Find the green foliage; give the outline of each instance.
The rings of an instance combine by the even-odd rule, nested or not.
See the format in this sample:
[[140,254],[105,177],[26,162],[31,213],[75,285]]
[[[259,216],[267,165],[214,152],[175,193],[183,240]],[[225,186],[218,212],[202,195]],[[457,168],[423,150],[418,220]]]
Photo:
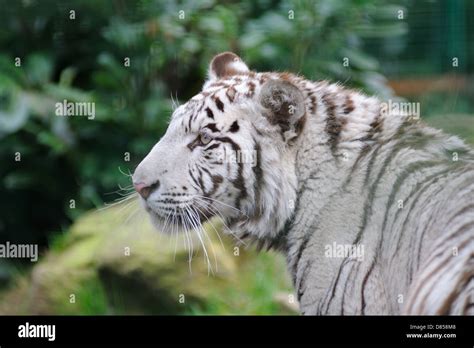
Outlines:
[[[230,1],[220,4],[216,1],[173,0],[109,1],[76,0],[72,1],[0,1],[2,29],[0,35],[0,196],[0,239],[47,243],[46,232],[53,230],[65,230],[70,221],[87,210],[114,199],[118,195],[105,195],[131,183],[129,177],[121,173],[129,173],[165,131],[172,108],[172,96],[184,101],[201,89],[210,57],[221,51],[231,50],[241,54],[251,67],[260,70],[292,70],[314,79],[331,78],[385,97],[391,93],[379,71],[379,62],[363,52],[363,39],[370,37],[391,37],[403,34],[406,29],[400,21],[396,21],[390,1],[366,0],[271,1],[263,0],[248,2]],[[93,121],[83,117],[60,117],[55,115],[55,103],[64,101],[95,102],[96,116]],[[351,65],[343,68],[342,59],[350,58]],[[21,162],[14,162],[16,152],[21,154]],[[21,66],[15,66],[15,58],[21,59]],[[75,209],[69,209],[72,198],[75,202]],[[130,162],[125,161],[126,153],[130,153]],[[131,66],[124,64],[129,57]]]

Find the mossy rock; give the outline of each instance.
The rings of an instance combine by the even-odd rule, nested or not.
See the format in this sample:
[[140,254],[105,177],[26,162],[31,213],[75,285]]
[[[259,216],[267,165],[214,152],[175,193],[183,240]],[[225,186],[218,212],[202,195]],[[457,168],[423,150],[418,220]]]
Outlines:
[[[204,226],[207,237],[202,236],[209,260],[205,256],[204,248],[196,234],[190,235],[168,236],[155,231],[137,202],[130,202],[86,214],[73,225],[68,233],[56,239],[50,250],[28,274],[18,277],[11,288],[0,297],[0,313],[5,314],[183,314],[187,313],[210,314],[294,314],[294,306],[280,299],[292,293],[282,256],[273,254],[258,254],[252,249],[243,248],[235,249],[235,241],[221,233],[217,234],[222,228],[220,221],[213,221]],[[193,256],[190,262],[189,243],[193,244]]]

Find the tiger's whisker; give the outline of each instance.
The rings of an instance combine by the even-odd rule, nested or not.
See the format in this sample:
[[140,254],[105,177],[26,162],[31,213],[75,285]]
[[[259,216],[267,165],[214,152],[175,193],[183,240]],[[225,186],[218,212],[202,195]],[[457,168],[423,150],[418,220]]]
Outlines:
[[240,213],[244,215],[248,218],[248,216],[246,213],[239,209],[233,206],[227,204],[216,199],[209,197],[208,197],[201,195],[196,194],[195,196],[205,200],[209,200],[223,205],[234,210],[235,210]]
[[[216,233],[217,236],[224,250],[226,249],[221,237],[218,231],[215,227],[210,218],[209,220],[207,220]],[[203,211],[199,208],[201,207],[204,209],[206,209],[206,207],[202,206],[200,202],[198,201],[196,201],[196,207],[194,208],[198,209],[201,214],[205,215]]]
[[136,215],[137,213],[141,211],[140,208],[141,207],[136,207],[132,213],[130,214],[129,215],[123,223],[123,225],[126,225],[130,219]]
[[[192,240],[190,234],[188,233],[188,229],[187,224],[185,224],[184,225],[185,221],[182,217],[181,220],[180,218],[181,222],[183,222],[184,232],[185,237],[186,237],[187,244],[189,248],[188,249],[188,261],[190,269],[191,273],[192,272],[191,267],[192,258],[193,254],[194,253]],[[182,216],[182,212],[180,212],[180,216]]]
[[[225,219],[222,214],[218,209],[218,208],[211,205],[209,205],[206,207],[212,211],[210,212],[217,214],[222,222],[225,229],[235,238],[246,247],[248,246],[246,242],[241,239],[231,230],[227,224],[226,225]],[[195,202],[198,202],[200,198],[196,196],[197,201]],[[205,202],[204,200],[204,203],[209,204],[209,202]],[[203,201],[202,198],[201,201]]]
[[217,256],[212,242],[208,235],[207,231],[204,228],[201,222],[200,223],[199,215],[194,208],[195,207],[191,207],[190,209],[193,213],[194,220],[202,233],[202,235],[204,235],[208,241],[211,247],[211,250],[214,256],[214,260],[216,265],[216,272],[218,271],[217,258]]
[[175,237],[175,241],[174,256],[174,263],[176,260],[176,255],[177,251],[178,239],[179,238],[177,228],[175,224],[173,223],[174,221],[174,216],[176,209],[176,207],[173,212],[171,223],[172,228],[172,232]]
[[123,172],[120,166],[119,165],[118,169],[120,173],[127,177],[130,177],[131,179],[132,175],[130,172],[130,170],[128,174]]
[[122,197],[114,201],[112,202],[114,203],[105,203],[105,206],[101,208],[98,209],[98,211],[102,211],[122,203],[124,202],[138,197],[138,195],[137,193],[133,193],[126,197]]
[[189,220],[194,228],[202,247],[203,247],[203,251],[205,256],[205,260],[207,263],[208,271],[209,275],[211,271],[212,273],[212,267],[210,261],[209,255],[203,239],[203,237],[200,232],[201,232],[199,228],[194,219],[194,215],[192,215],[192,213],[189,208],[186,208],[186,213],[189,214]]

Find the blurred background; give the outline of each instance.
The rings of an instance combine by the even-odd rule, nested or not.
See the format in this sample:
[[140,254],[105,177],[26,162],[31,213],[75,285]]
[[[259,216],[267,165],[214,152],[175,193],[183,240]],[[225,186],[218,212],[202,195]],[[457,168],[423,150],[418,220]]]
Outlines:
[[[141,227],[137,228],[135,203],[116,205],[104,210],[104,204],[118,201],[130,186],[129,174],[163,134],[172,111],[173,99],[183,102],[198,92],[204,81],[208,64],[213,55],[227,49],[238,53],[253,70],[284,70],[300,73],[310,79],[330,79],[384,98],[398,96],[420,103],[422,118],[428,123],[457,135],[474,145],[474,20],[474,2],[466,0],[437,1],[421,0],[260,0],[254,1],[180,0],[102,1],[0,0],[0,215],[0,242],[39,244],[41,256],[39,262],[0,259],[0,314],[111,314],[115,313],[192,314],[290,314],[296,312],[283,257],[271,253],[256,254],[252,247],[235,249],[231,240],[215,242],[221,270],[209,276],[197,253],[190,272],[186,252],[179,242],[175,256],[176,243],[151,232],[144,216],[138,217]],[[55,103],[64,101],[95,102],[95,118],[55,116]],[[219,221],[208,227],[212,231],[223,228]],[[22,161],[14,161],[19,152]]]

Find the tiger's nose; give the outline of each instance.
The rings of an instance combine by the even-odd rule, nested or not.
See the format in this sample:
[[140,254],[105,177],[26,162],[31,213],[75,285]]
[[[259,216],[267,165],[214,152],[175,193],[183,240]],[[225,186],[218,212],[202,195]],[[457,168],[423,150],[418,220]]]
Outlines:
[[159,185],[159,180],[151,185],[147,185],[144,183],[143,182],[133,183],[134,189],[145,199],[147,199],[154,189],[156,189]]

